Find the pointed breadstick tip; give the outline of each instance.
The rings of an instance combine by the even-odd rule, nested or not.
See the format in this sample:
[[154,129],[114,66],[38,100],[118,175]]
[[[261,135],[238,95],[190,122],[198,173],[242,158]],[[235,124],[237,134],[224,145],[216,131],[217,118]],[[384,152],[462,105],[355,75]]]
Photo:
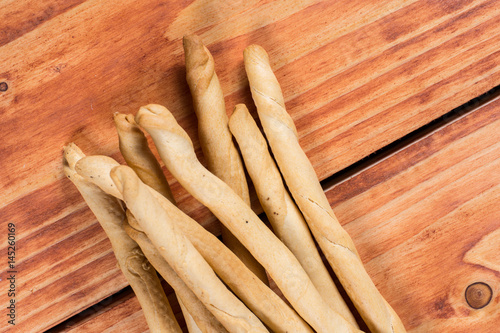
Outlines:
[[185,56],[185,62],[186,70],[188,73],[191,69],[204,64],[210,59],[210,54],[208,50],[203,43],[200,37],[193,35],[186,35],[183,39],[183,44]]
[[247,58],[251,56],[261,58],[265,60],[267,62],[269,62],[269,57],[265,49],[261,46],[256,44],[253,44],[246,47],[243,53],[244,55],[244,59],[249,59]]
[[173,114],[165,107],[160,105],[155,104],[151,104],[140,108],[136,115],[135,119],[138,124],[146,130],[150,135],[156,129],[164,130],[172,133],[184,139],[192,146],[192,142],[188,134],[182,128],[177,122]]
[[[229,118],[229,125],[231,128],[231,123],[233,123],[237,119],[247,116],[245,115],[250,113],[249,112],[245,104],[238,104],[234,106],[233,112]],[[234,119],[233,121],[230,119]]]
[[132,188],[137,188],[136,185],[138,178],[134,171],[129,167],[124,165],[120,165],[112,168],[110,172],[110,176],[115,185],[117,190],[122,193],[125,198],[126,192],[130,192],[129,189]]
[[161,120],[156,117],[159,116],[162,118],[166,118],[171,113],[166,108],[160,105],[154,104],[150,104],[145,106],[141,106],[135,117],[135,122],[142,127],[154,127]]
[[120,199],[121,199],[121,193],[115,187],[109,176],[109,173],[112,168],[120,165],[117,161],[108,156],[96,155],[88,156],[81,159],[76,163],[75,168],[78,174],[88,181],[95,184],[105,192]]
[[203,44],[200,37],[194,34],[190,34],[188,35],[184,35],[183,38],[183,44],[184,48],[199,47],[197,46],[203,45]]
[[244,111],[248,112],[248,109],[245,104],[241,103],[237,104],[236,104],[234,108],[233,113],[240,112],[246,112]]
[[63,152],[63,158],[65,162],[73,171],[75,168],[76,163],[81,159],[85,157],[85,155],[82,151],[76,144],[72,142],[65,146]]
[[115,125],[118,130],[126,131],[130,131],[137,127],[134,117],[132,114],[124,114],[120,113],[116,112],[118,113],[114,113],[114,119]]

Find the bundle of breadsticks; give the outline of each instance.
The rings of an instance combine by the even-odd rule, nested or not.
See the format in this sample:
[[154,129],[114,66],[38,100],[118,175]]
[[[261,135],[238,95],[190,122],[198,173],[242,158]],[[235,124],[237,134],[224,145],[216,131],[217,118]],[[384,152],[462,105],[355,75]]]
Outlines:
[[[138,298],[151,332],[181,332],[161,285],[157,272],[174,290],[189,332],[360,332],[357,322],[338,290],[323,262],[316,246],[316,241],[362,319],[371,332],[405,332],[402,322],[377,289],[364,268],[353,241],[337,220],[326,198],[313,168],[299,144],[295,124],[286,111],[281,89],[270,65],[267,53],[260,46],[252,45],[244,50],[244,62],[252,95],[264,133],[259,128],[244,104],[238,104],[228,119],[223,95],[214,67],[214,59],[197,36],[185,36],[184,43],[187,77],[198,122],[198,136],[206,162],[206,167],[199,162],[190,138],[164,106],[153,104],[141,107],[135,115],[115,114],[114,119],[119,139],[119,147],[127,165],[121,165],[110,157],[96,155],[87,157],[73,142],[64,148],[64,169],[67,176],[77,187],[109,237],[119,265]],[[151,137],[161,159],[168,170],[188,192],[211,211],[223,225],[222,242],[177,207],[162,168],[149,147],[145,132]],[[251,208],[245,168],[253,184],[258,198],[272,228],[268,227]],[[268,285],[268,275],[276,284],[287,301],[277,295]]]

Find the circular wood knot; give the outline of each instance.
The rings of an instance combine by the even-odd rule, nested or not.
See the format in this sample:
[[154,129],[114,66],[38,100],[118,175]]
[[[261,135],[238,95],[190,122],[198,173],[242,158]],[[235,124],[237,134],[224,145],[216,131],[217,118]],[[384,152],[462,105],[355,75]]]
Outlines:
[[485,307],[491,301],[493,292],[491,288],[488,284],[481,282],[477,282],[468,286],[465,292],[465,296],[466,300],[470,307],[475,309],[479,309]]
[[8,84],[5,82],[0,82],[0,91],[3,92],[7,91],[8,89]]

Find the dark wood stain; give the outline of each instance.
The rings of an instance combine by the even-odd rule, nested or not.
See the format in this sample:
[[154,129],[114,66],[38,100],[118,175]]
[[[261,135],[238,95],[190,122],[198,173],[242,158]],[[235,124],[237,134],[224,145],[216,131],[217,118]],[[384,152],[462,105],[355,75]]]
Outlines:
[[434,308],[433,310],[437,313],[437,317],[443,319],[449,318],[455,315],[455,311],[448,300],[446,296],[439,298],[434,304]]

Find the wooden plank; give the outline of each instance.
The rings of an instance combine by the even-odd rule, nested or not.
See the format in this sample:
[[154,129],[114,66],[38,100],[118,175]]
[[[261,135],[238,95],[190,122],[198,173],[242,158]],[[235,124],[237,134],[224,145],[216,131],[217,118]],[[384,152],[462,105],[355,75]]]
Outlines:
[[[500,98],[443,128],[442,128],[349,179],[329,189],[326,194],[339,219],[356,243],[365,266],[382,293],[400,315],[410,332],[482,332],[495,331],[500,313],[500,276],[499,272],[500,217],[497,205],[500,192],[500,134],[497,129],[500,124]],[[476,310],[467,305],[464,294],[467,287],[476,282],[485,282],[493,289],[493,299],[486,307]]]
[[[131,288],[127,288],[111,296],[99,303],[89,308],[57,326],[50,329],[46,333],[60,333],[64,332],[68,333],[83,332],[150,332],[137,299],[134,294]],[[164,283],[164,287],[168,295],[169,301],[180,325],[183,330],[187,331],[180,307],[170,286]]]
[[[0,213],[3,230],[9,222],[16,223],[19,249],[15,255],[19,269],[18,311],[18,330],[39,331],[54,325],[123,288],[126,283],[117,268],[107,240],[74,188],[61,174],[61,147],[73,140],[89,154],[105,154],[121,160],[112,121],[112,112],[135,112],[140,105],[153,102],[167,105],[192,137],[199,153],[195,119],[184,75],[181,36],[186,33],[198,33],[213,52],[229,113],[236,102],[251,103],[242,63],[242,50],[250,43],[262,44],[269,52],[291,114],[296,122],[301,140],[319,175],[323,179],[500,83],[498,71],[499,6],[496,1],[478,0],[444,1],[431,0],[331,1],[249,1],[236,5],[231,2],[202,1],[182,2],[112,0],[104,2],[95,0],[65,2],[45,0],[33,4],[28,1],[6,1],[0,7],[1,23],[9,26],[0,46],[0,82],[5,82],[8,90],[0,92],[0,157],[2,161]],[[168,176],[180,207],[214,233],[219,234],[219,227],[212,215]],[[2,266],[0,276],[5,277],[6,269]]]
[[[327,196],[339,219],[354,239],[369,273],[385,297],[400,315],[409,332],[495,332],[500,312],[500,260],[500,216],[497,205],[500,194],[500,134],[497,129],[500,124],[500,97],[492,102],[435,131],[353,176],[326,189]],[[482,309],[472,309],[464,298],[467,286],[478,282],[487,283],[494,292],[491,302]],[[142,312],[137,301],[127,300],[127,304],[119,304],[127,309],[127,313],[117,317],[107,315],[108,311],[114,313],[117,305],[107,308],[92,320],[93,325],[109,325],[136,317]],[[146,332],[148,327],[144,323],[129,332]],[[73,332],[80,325],[57,332]]]

